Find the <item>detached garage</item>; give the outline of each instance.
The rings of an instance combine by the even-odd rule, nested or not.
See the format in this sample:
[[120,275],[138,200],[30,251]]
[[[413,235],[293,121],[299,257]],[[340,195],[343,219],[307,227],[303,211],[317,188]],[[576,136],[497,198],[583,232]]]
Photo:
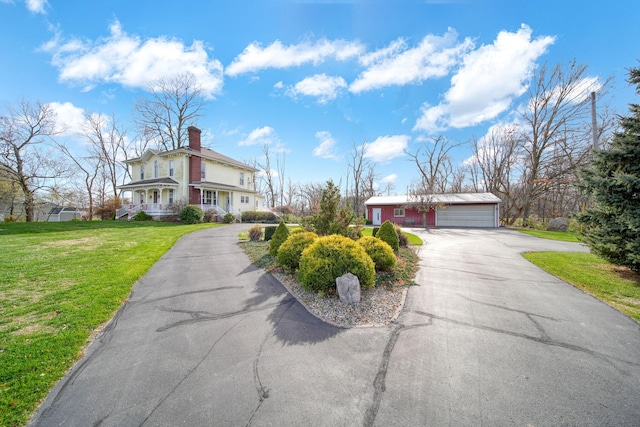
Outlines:
[[374,225],[378,225],[387,220],[399,225],[408,226],[422,226],[425,219],[428,227],[460,227],[493,228],[499,227],[500,219],[499,205],[502,200],[490,193],[458,193],[456,194],[441,194],[431,196],[430,201],[431,206],[428,212],[422,213],[415,207],[415,203],[409,200],[407,196],[383,196],[373,197],[366,201],[367,219],[371,220]]

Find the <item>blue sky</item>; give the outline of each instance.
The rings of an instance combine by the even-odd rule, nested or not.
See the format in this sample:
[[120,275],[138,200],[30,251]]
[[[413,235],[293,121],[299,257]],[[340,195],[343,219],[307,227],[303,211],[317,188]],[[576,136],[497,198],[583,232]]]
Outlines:
[[[0,105],[26,100],[53,104],[69,130],[68,140],[74,142],[73,130],[81,124],[83,111],[115,116],[132,129],[134,105],[154,79],[188,71],[196,75],[208,98],[204,115],[198,122],[206,146],[240,160],[260,159],[265,142],[274,156],[281,151],[286,157],[285,178],[303,182],[343,181],[350,149],[366,143],[366,155],[375,165],[381,189],[389,181],[400,194],[419,174],[403,152],[414,151],[429,138],[440,135],[462,142],[482,137],[492,125],[514,121],[514,111],[526,100],[522,95],[530,73],[542,64],[575,61],[588,66],[588,77],[602,81],[613,76],[613,83],[606,100],[618,114],[626,114],[629,102],[637,102],[634,90],[626,83],[627,68],[637,66],[640,55],[640,4],[637,0],[601,1],[416,1],[172,1],[0,0]],[[470,144],[455,152],[458,163],[471,156]]]

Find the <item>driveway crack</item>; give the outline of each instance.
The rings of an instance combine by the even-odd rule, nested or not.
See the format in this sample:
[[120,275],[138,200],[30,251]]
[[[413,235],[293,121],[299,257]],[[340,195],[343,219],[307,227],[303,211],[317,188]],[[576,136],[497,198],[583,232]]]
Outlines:
[[398,324],[391,334],[387,343],[375,378],[373,382],[374,392],[372,402],[365,414],[363,423],[364,427],[369,427],[373,426],[378,412],[383,395],[386,390],[386,379],[390,357],[402,331],[413,329],[432,325],[432,319],[428,323],[413,325],[409,326]]

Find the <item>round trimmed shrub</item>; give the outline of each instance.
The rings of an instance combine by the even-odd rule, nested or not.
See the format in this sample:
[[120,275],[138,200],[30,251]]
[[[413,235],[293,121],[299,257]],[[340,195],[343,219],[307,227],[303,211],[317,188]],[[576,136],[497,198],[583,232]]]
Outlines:
[[132,219],[135,221],[149,221],[153,219],[151,215],[149,215],[145,212],[142,210],[140,210],[134,215]]
[[250,241],[259,241],[262,237],[263,231],[261,226],[257,224],[251,227],[250,226],[248,233]]
[[223,223],[228,224],[233,223],[236,219],[236,218],[232,213],[228,213],[224,215],[223,219]]
[[381,226],[376,235],[376,237],[384,241],[389,244],[395,253],[399,250],[399,240],[393,224],[387,220]]
[[370,236],[364,236],[357,240],[357,242],[371,258],[375,265],[376,271],[384,271],[389,270],[395,266],[397,260],[392,248],[385,242],[378,238]]
[[313,232],[298,231],[296,232],[292,232],[288,238],[280,247],[277,254],[277,262],[282,266],[290,270],[295,270],[299,268],[302,251],[312,244],[318,236]]
[[373,262],[361,246],[354,241],[346,237],[338,235],[318,237],[313,243],[302,252],[298,274],[298,278],[306,290],[317,292],[326,292],[330,289],[336,287],[335,279],[347,273],[351,273],[357,276],[362,288],[372,288],[375,284],[375,267]]
[[189,224],[193,224],[202,222],[204,216],[204,212],[199,206],[193,205],[187,205],[181,210],[179,217],[181,221]]
[[287,227],[283,221],[281,221],[273,235],[270,244],[270,248],[269,252],[271,256],[277,256],[278,250],[281,245],[286,241],[289,236],[289,231]]

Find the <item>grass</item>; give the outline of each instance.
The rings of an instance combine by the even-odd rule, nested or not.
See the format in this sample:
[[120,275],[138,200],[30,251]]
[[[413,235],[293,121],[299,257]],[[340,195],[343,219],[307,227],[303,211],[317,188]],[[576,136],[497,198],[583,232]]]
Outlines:
[[93,221],[89,222],[43,223],[16,223],[0,224],[0,426],[24,425],[51,388],[82,355],[82,351],[98,328],[110,319],[127,298],[134,283],[182,236],[191,232],[210,227],[214,224],[183,225],[174,223]]
[[520,228],[512,228],[512,229],[522,233],[541,238],[552,240],[564,241],[569,242],[581,242],[581,234],[576,232],[565,232],[551,231],[530,229]]
[[[423,243],[422,239],[416,235],[408,232],[403,231],[404,234],[408,237],[409,245],[416,246],[421,246]],[[373,228],[369,227],[364,227],[366,228],[363,228],[362,232],[364,236],[372,236]]]
[[533,252],[524,254],[525,258],[546,271],[601,300],[634,319],[640,322],[640,275],[624,267],[613,265],[593,254],[588,253],[556,252]]

